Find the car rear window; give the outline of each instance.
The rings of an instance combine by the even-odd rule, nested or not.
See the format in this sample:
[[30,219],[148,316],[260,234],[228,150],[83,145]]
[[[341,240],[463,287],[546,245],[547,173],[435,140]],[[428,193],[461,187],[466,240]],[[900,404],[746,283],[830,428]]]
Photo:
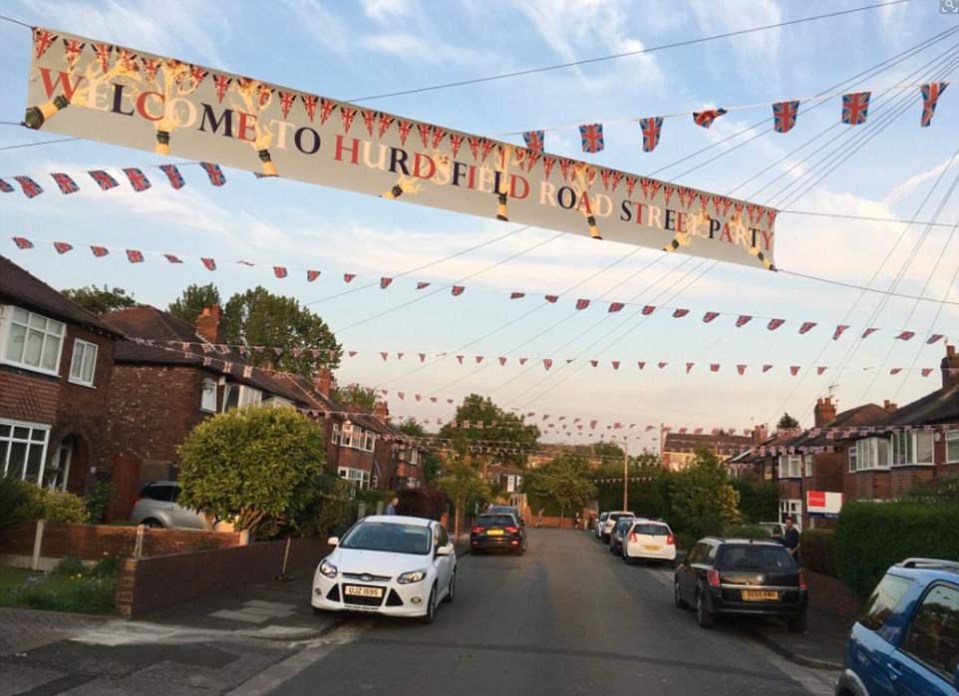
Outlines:
[[885,622],[894,611],[903,597],[909,589],[912,583],[909,579],[887,573],[877,586],[867,602],[863,613],[859,618],[859,623],[872,630],[877,630],[882,627]]
[[747,544],[737,545],[724,544],[721,548],[717,558],[716,566],[725,569],[736,569],[770,571],[785,571],[796,570],[797,567],[793,558],[784,547],[769,545]]
[[172,502],[176,500],[179,492],[178,486],[167,484],[149,484],[142,489],[140,496],[142,498],[146,498],[157,501],[168,502]]
[[667,536],[671,533],[669,529],[666,525],[641,523],[642,524],[636,524],[633,528],[633,533],[652,536]]
[[618,520],[625,517],[632,517],[633,515],[626,513],[613,513],[609,515],[609,519]]
[[515,526],[516,523],[513,517],[509,515],[489,515],[476,518],[476,525],[483,527]]

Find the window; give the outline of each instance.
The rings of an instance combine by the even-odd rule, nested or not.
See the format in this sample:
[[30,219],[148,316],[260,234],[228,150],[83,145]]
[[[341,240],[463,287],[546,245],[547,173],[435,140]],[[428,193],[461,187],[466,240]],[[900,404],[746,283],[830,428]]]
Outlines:
[[[375,440],[374,435],[368,431],[348,421],[343,424],[340,433],[340,442],[341,446],[369,452],[373,452]],[[336,432],[336,425],[334,425],[334,436]]]
[[338,475],[345,479],[359,489],[368,489],[370,485],[370,473],[366,471],[358,469],[343,467],[338,468]]
[[904,430],[893,433],[891,440],[892,444],[893,457],[892,462],[893,466],[904,466],[928,464],[933,464],[933,444],[931,432],[913,432]]
[[338,423],[334,423],[332,427],[332,435],[331,437],[333,444],[339,445],[341,436],[340,433],[340,427]]
[[812,454],[804,456],[805,466],[803,473],[804,477],[812,477],[814,470],[814,458]]
[[801,506],[802,501],[799,499],[780,499],[780,521],[784,521],[786,517],[790,516],[794,517],[798,520],[800,516],[802,505]]
[[800,478],[802,470],[802,459],[801,455],[781,455],[779,462],[779,479],[796,478]]
[[945,431],[946,453],[946,462],[951,463],[955,463],[959,462],[959,429]]
[[216,412],[217,402],[217,385],[215,381],[206,377],[202,382],[201,391],[201,402],[200,409],[209,412]]
[[856,443],[857,450],[856,461],[857,466],[856,471],[877,470],[881,470],[888,469],[890,462],[890,441],[882,438],[870,438],[861,440]]
[[71,382],[88,386],[93,386],[98,348],[96,344],[79,339],[75,339],[70,371],[69,380]]
[[857,445],[855,444],[850,446],[848,450],[848,468],[849,472],[855,472],[857,469]]
[[143,498],[161,502],[175,502],[178,496],[179,490],[178,486],[174,484],[160,484],[155,483],[148,484],[141,490],[140,497]]
[[224,412],[240,407],[260,405],[262,401],[262,392],[257,389],[243,385],[233,384],[227,384],[226,387],[223,408]]
[[241,407],[248,406],[256,406],[262,403],[263,394],[260,390],[244,385],[240,388],[240,395],[239,404]]
[[959,658],[959,590],[942,584],[932,586],[925,596],[911,623],[903,646],[903,650],[947,679],[952,680],[955,674],[957,662]]
[[859,620],[862,625],[872,630],[877,630],[882,627],[887,618],[892,614],[912,584],[911,580],[890,574],[887,574],[876,588],[866,604],[866,608]]
[[363,449],[369,452],[372,452],[374,448],[374,438],[372,434],[365,432],[364,435],[363,445]]
[[0,420],[0,475],[5,475],[39,484],[42,480],[45,456],[49,430],[48,426],[12,421]]
[[0,326],[0,333],[6,336],[3,358],[4,362],[40,372],[56,375],[65,333],[65,324],[25,310],[21,308],[8,306],[3,308],[5,315],[9,313],[9,319]]

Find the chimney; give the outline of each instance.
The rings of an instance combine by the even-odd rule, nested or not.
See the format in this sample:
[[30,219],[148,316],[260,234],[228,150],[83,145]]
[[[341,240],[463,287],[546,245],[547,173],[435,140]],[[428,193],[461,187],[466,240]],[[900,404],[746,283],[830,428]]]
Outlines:
[[886,399],[883,404],[883,410],[890,414],[895,412],[898,408],[897,404]]
[[219,344],[223,342],[220,324],[221,314],[221,309],[218,304],[214,304],[210,307],[204,308],[201,314],[197,317],[195,328],[197,334],[207,342],[213,344]]
[[388,423],[389,419],[389,409],[386,401],[377,401],[374,410],[374,415],[381,423]]
[[815,427],[821,427],[832,421],[836,418],[836,407],[829,396],[823,398],[819,398],[814,409],[815,423]]
[[944,390],[959,384],[959,355],[956,354],[955,346],[946,344],[946,355],[941,362],[942,384]]
[[314,377],[314,389],[325,397],[329,398],[332,386],[334,382],[332,373],[328,368],[324,367],[318,370]]
[[768,434],[767,427],[765,424],[754,426],[753,435],[753,445],[759,445],[768,439]]

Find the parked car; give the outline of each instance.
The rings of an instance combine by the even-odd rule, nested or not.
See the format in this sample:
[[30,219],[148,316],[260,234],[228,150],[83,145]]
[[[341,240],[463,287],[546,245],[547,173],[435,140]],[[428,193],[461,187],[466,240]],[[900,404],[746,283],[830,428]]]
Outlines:
[[676,560],[676,550],[675,539],[670,527],[664,522],[656,520],[631,520],[621,548],[622,557],[625,562],[630,563],[636,560],[650,560],[665,561],[671,563]]
[[211,530],[212,526],[206,516],[198,512],[179,505],[177,501],[181,488],[176,481],[154,481],[146,484],[141,490],[132,510],[130,521],[136,524],[142,524],[153,527]]
[[491,505],[486,512],[490,513],[509,514],[514,516],[520,526],[525,526],[526,523],[518,508],[514,506],[496,505]]
[[415,517],[384,515],[366,517],[352,526],[341,539],[332,536],[328,543],[335,549],[318,564],[314,577],[311,600],[314,611],[361,611],[400,617],[416,617],[426,624],[432,624],[439,601],[453,602],[456,579],[456,559],[454,547],[444,527],[436,521]]
[[781,538],[785,532],[785,525],[780,522],[760,522],[756,525],[768,531],[770,537],[777,538]]
[[608,543],[616,522],[623,517],[635,517],[634,513],[629,511],[613,511],[608,513],[603,525],[601,529],[601,533],[600,537],[602,541]]
[[605,525],[605,522],[609,514],[608,512],[601,512],[597,518],[594,530],[597,539],[602,539],[602,531]]
[[527,540],[525,528],[520,524],[512,514],[498,513],[486,513],[476,517],[470,534],[470,548],[474,554],[487,552],[491,550],[500,550],[522,555],[527,550]]
[[635,518],[631,517],[620,517],[616,522],[610,535],[609,549],[611,553],[618,555],[622,553],[623,538],[632,524]]
[[845,651],[844,668],[836,687],[837,696],[911,695],[936,696],[955,695],[959,690],[959,563],[944,560],[913,558],[891,567],[870,597],[861,616],[852,628]]
[[706,629],[714,625],[717,615],[762,615],[780,617],[787,620],[790,631],[803,633],[806,629],[807,611],[807,588],[803,573],[787,550],[777,542],[707,537],[697,542],[685,560],[677,569],[674,576],[674,601],[678,608],[695,607],[697,624]]

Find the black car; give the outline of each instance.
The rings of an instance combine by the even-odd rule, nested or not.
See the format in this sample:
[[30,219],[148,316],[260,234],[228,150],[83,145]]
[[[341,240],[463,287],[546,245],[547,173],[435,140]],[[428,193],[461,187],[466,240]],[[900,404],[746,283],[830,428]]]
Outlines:
[[712,627],[718,615],[763,615],[785,618],[792,632],[805,632],[807,618],[807,588],[803,573],[787,550],[780,544],[774,542],[707,537],[696,543],[682,564],[677,568],[674,578],[675,605],[680,608],[695,607],[697,624],[704,628]]
[[472,553],[477,554],[489,551],[498,550],[521,555],[526,551],[527,546],[526,533],[524,528],[512,514],[494,513],[486,513],[476,517],[470,534],[470,546]]
[[620,517],[616,522],[610,537],[609,549],[612,554],[619,555],[622,553],[623,541],[631,526],[637,519],[633,517]]

